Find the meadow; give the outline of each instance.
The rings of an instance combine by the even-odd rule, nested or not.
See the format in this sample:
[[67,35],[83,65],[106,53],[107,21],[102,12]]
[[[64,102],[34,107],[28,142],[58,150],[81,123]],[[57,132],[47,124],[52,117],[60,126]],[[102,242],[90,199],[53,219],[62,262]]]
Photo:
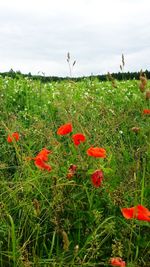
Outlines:
[[44,83],[20,76],[14,79],[9,77],[0,78],[0,232],[0,267],[43,267],[104,266],[150,267],[150,144],[150,93],[146,93],[150,85],[149,80],[145,82],[134,80],[113,81],[101,82],[93,78],[75,82],[70,79],[65,81]]

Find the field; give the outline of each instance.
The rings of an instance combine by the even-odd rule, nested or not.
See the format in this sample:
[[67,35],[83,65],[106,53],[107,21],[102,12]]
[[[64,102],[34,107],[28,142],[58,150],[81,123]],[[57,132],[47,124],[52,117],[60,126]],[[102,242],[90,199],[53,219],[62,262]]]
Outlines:
[[[150,114],[142,111],[150,109],[150,102],[149,97],[145,98],[145,93],[139,89],[139,81],[116,81],[114,86],[113,81],[101,82],[96,79],[84,79],[78,83],[71,80],[59,82],[44,83],[20,76],[18,79],[0,77],[0,217],[0,266],[5,267],[41,267],[105,266],[150,267],[150,210],[150,141]],[[81,140],[75,140],[72,136],[78,133],[82,134]],[[97,148],[91,156],[87,150]],[[148,90],[150,85],[149,80],[143,89]],[[63,129],[69,132],[61,132],[60,127],[67,124]],[[127,215],[124,208],[132,208]],[[118,266],[113,260],[119,261]],[[132,207],[136,207],[134,213]]]

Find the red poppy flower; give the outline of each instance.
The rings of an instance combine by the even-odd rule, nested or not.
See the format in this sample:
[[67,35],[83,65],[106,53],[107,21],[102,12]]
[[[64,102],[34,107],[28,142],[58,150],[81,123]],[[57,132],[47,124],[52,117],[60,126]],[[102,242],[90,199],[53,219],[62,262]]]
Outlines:
[[112,258],[110,259],[110,263],[112,266],[116,266],[125,267],[126,265],[125,260],[124,262],[121,258],[117,257],[118,258]]
[[150,114],[150,109],[144,109],[143,112],[143,114]]
[[72,132],[72,124],[70,123],[66,123],[68,124],[65,124],[58,128],[57,133],[59,135],[65,135],[71,132]]
[[85,142],[86,138],[85,137],[82,133],[78,133],[73,135],[72,134],[72,139],[74,143],[74,145],[78,146],[81,142]]
[[14,141],[12,140],[18,141],[19,139],[19,133],[18,132],[14,132],[14,133],[11,134],[13,135],[8,135],[7,140],[7,142],[11,143],[12,142]]
[[70,179],[74,176],[76,172],[77,166],[73,164],[71,164],[69,168],[69,171],[67,175],[67,178]]
[[93,185],[96,187],[100,187],[103,179],[104,178],[102,170],[96,170],[91,176],[91,180]]
[[139,220],[146,221],[150,222],[150,211],[148,209],[141,205],[137,205],[137,206],[129,208],[122,208],[121,211],[123,215],[126,219],[130,219],[134,218]]
[[44,161],[48,161],[48,154],[52,153],[51,152],[51,151],[45,148],[43,148],[34,159],[35,159],[35,160],[39,158]]
[[51,152],[51,151],[45,148],[43,148],[38,154],[35,158],[31,158],[34,160],[34,163],[38,168],[48,170],[46,171],[51,171],[51,169],[52,169],[50,165],[49,165],[44,162],[48,161],[48,154],[52,153]]
[[87,154],[90,156],[97,157],[105,158],[106,156],[106,150],[103,148],[95,147],[91,147],[87,150]]
[[48,170],[46,171],[51,171],[51,169],[52,169],[50,165],[46,164],[41,158],[37,158],[34,162],[34,163],[38,168]]

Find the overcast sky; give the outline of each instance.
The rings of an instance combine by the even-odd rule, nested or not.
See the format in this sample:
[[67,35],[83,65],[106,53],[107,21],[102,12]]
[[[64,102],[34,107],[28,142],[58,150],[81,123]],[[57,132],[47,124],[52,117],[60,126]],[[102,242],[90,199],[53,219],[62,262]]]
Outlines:
[[0,2],[0,72],[9,71],[11,68],[15,71],[19,70],[24,73],[30,73],[35,74],[44,72],[45,75],[64,76],[69,76],[69,68],[66,59],[67,52],[70,52],[72,64],[75,59],[76,63],[72,71],[73,76],[80,76],[94,74],[104,74],[108,72],[116,72],[120,71],[121,58],[122,52],[125,57],[125,71],[135,71],[150,69],[150,0],[45,0],[4,0]]

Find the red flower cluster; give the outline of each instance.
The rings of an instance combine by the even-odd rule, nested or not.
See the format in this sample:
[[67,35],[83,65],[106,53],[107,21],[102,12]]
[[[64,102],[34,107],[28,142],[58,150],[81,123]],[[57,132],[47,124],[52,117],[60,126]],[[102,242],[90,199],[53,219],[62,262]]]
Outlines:
[[143,110],[143,114],[146,114],[144,115],[148,114],[149,116],[150,112],[150,109],[145,109]]
[[[46,171],[51,171],[51,166],[45,163],[48,161],[48,155],[52,152],[45,148],[43,148],[38,154],[35,158],[29,158],[29,160],[34,160],[34,163],[38,168],[48,170]],[[87,154],[90,156],[95,157],[105,158],[106,156],[106,152],[104,148],[95,147],[91,147],[87,150]],[[96,170],[91,176],[91,178],[92,182],[95,187],[99,187],[101,185],[103,177],[103,172],[100,170]],[[66,123],[58,128],[57,133],[59,135],[66,135],[72,132],[73,130],[72,124],[70,123]],[[81,133],[77,133],[72,135],[72,139],[75,146],[79,146],[81,142],[85,142],[86,141],[86,137]],[[69,179],[73,177],[76,171],[77,166],[72,164],[71,164],[68,171],[67,178],[69,178]],[[14,132],[11,136],[9,135],[7,139],[8,142],[12,142],[13,140],[18,141],[19,139],[19,134],[16,132]]]
[[123,215],[126,219],[136,219],[144,221],[146,221],[150,222],[150,211],[148,209],[141,205],[137,205],[137,206],[129,208],[122,208],[121,211]]
[[104,178],[102,170],[96,170],[91,176],[91,180],[93,185],[96,187],[100,187],[103,179]]
[[48,154],[49,154],[52,152],[50,151],[45,148],[43,148],[34,159],[33,157],[34,160],[34,163],[38,168],[48,170],[46,171],[51,171],[51,169],[52,169],[50,165],[49,165],[44,162],[48,161]]
[[117,257],[115,258],[111,258],[110,260],[110,264],[113,266],[125,267],[126,265],[125,260],[124,262],[121,258]]
[[[71,132],[72,132],[73,128],[71,123],[66,123],[68,124],[65,124],[59,127],[57,131],[57,134],[60,135],[66,135]],[[79,133],[72,135],[72,139],[75,146],[78,146],[81,142],[85,142],[86,138],[85,137],[82,133]]]
[[13,135],[8,135],[7,140],[8,143],[10,143],[14,141],[14,140],[17,141],[19,140],[19,133],[18,132],[14,132],[14,133],[11,134]]
[[[87,150],[87,154],[90,156],[94,157],[105,158],[106,156],[106,151],[104,148],[96,147],[91,147]],[[101,185],[103,178],[103,174],[102,170],[96,170],[91,176],[91,180],[93,185],[96,187],[102,186]],[[72,125],[71,123],[67,123],[58,128],[57,133],[57,134],[61,135],[65,135],[71,132],[72,132]],[[81,145],[80,144],[81,142],[85,142],[86,141],[86,137],[81,133],[77,133],[72,135],[72,139],[75,146]],[[67,176],[68,179],[72,178],[74,176],[76,169],[76,165],[71,164]]]
[[87,154],[90,156],[95,157],[106,158],[106,150],[103,148],[95,147],[91,147],[87,150]]

